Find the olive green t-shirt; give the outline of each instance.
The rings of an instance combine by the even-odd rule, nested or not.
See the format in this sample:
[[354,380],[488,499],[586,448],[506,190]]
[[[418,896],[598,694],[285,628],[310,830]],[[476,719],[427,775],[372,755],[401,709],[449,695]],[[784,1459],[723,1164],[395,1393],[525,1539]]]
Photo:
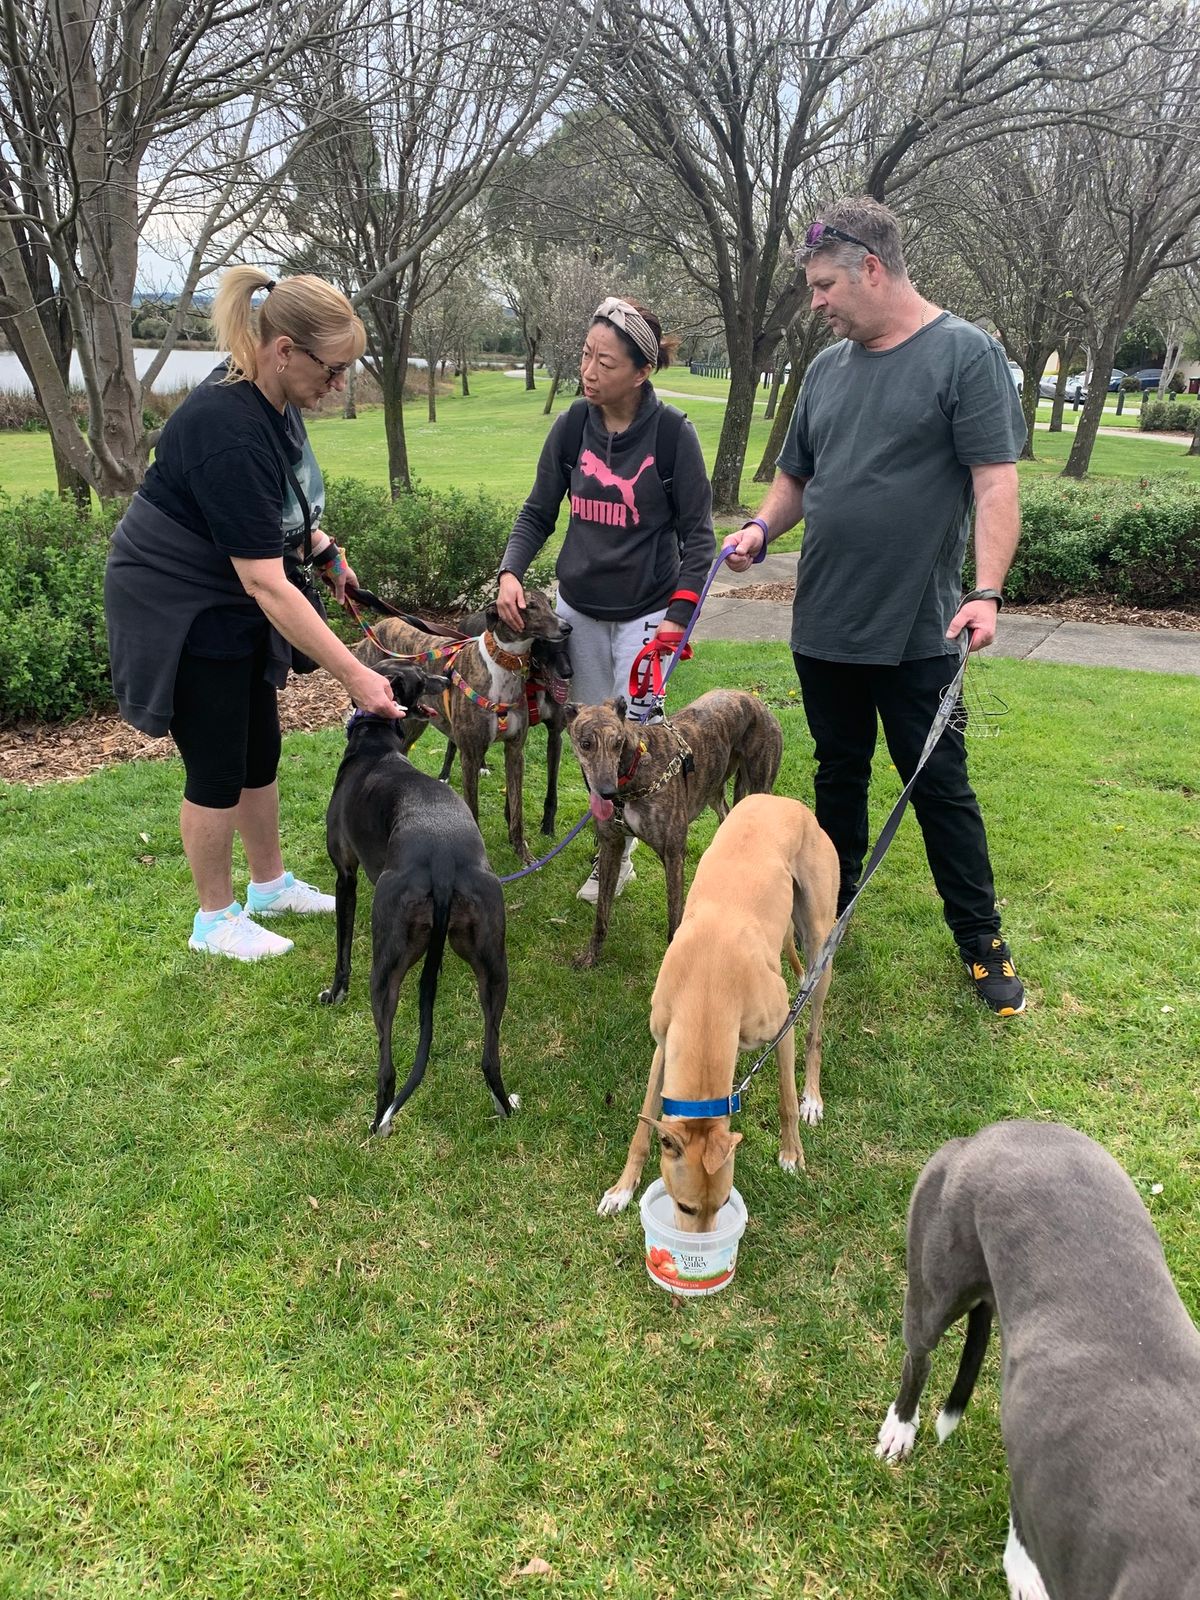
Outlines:
[[778,463],[780,469],[805,480],[805,528],[793,611],[792,650],[839,663],[886,664],[956,652],[945,631],[961,602],[961,579],[973,497],[971,466],[1017,461],[1026,433],[1020,403],[1001,347],[982,330],[946,312],[900,345],[877,352],[845,339],[816,356],[807,373]]

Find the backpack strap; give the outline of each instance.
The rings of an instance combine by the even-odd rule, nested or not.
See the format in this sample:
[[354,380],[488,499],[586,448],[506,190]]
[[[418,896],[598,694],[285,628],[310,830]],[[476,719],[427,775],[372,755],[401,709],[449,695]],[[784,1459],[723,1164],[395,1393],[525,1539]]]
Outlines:
[[569,491],[571,475],[579,457],[589,404],[585,397],[581,396],[572,401],[565,415],[565,421],[560,446],[560,467]]
[[677,514],[677,507],[673,491],[673,482],[678,442],[686,414],[673,406],[663,403],[659,414],[656,443],[656,466],[673,516]]

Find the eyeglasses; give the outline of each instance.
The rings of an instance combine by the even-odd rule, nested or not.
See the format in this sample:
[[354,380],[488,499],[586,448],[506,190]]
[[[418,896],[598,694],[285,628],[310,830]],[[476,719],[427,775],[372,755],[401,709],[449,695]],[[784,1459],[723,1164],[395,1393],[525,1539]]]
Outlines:
[[331,365],[325,362],[310,349],[296,344],[295,348],[299,349],[325,370],[327,383],[331,383],[345,375],[353,364],[350,362]]
[[859,247],[873,254],[877,253],[873,247],[857,237],[822,221],[816,221],[810,224],[805,234],[802,248],[804,252],[812,252],[822,247],[827,239],[839,240]]

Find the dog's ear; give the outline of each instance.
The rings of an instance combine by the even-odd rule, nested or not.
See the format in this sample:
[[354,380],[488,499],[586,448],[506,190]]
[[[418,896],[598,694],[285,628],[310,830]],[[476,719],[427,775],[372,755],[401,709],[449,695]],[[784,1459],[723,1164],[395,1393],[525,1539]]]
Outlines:
[[484,612],[485,630],[491,632],[495,631],[501,620],[497,605],[493,602],[488,604],[485,608]]
[[639,1113],[639,1120],[643,1121],[656,1130],[659,1135],[663,1151],[675,1158],[682,1158],[688,1139],[685,1125],[675,1118],[671,1123],[646,1117]]
[[567,723],[569,724],[573,722],[577,716],[581,708],[577,703],[568,701],[564,707],[564,716]]
[[614,702],[614,710],[617,717],[622,721],[626,718],[628,710],[627,702],[623,696],[619,696]]
[[714,1128],[708,1133],[702,1156],[702,1163],[705,1171],[710,1177],[720,1170],[731,1158],[743,1136],[722,1128]]

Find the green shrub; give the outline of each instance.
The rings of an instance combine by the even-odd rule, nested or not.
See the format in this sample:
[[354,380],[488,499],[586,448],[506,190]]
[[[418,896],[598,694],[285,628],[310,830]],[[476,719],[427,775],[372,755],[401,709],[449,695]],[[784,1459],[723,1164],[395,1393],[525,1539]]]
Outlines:
[[1120,381],[1119,389],[1127,393],[1134,393],[1136,394],[1141,392],[1141,381],[1134,375],[1128,375]]
[[1141,409],[1139,426],[1142,431],[1169,431],[1190,433],[1195,430],[1200,412],[1196,404],[1190,404],[1176,400],[1164,401],[1147,399]]
[[120,509],[112,505],[83,518],[54,494],[12,501],[0,497],[0,539],[6,555],[0,566],[0,723],[26,717],[54,720],[112,702],[103,608],[103,577],[108,538]]
[[1028,603],[1089,594],[1116,596],[1126,603],[1147,606],[1200,602],[1200,486],[1178,476],[1127,482],[1079,483],[1050,479],[1027,479],[1021,487],[1021,541],[1004,587],[1014,601]]
[[[514,510],[480,490],[436,492],[418,487],[392,502],[386,492],[350,478],[330,482],[323,529],[347,548],[349,559],[363,585],[402,609],[443,613],[475,609],[495,593],[499,563],[512,528]],[[552,562],[542,558],[530,569],[529,582],[544,585],[552,576]]]

